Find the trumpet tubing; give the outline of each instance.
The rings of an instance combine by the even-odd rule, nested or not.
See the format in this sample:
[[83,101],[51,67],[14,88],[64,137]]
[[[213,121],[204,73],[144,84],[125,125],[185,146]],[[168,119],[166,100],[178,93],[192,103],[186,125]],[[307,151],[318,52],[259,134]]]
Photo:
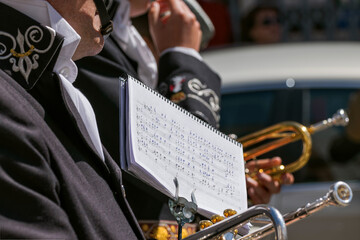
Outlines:
[[[302,155],[294,162],[285,166],[283,165],[278,166],[268,169],[261,169],[259,170],[273,176],[282,175],[280,174],[287,172],[293,172],[302,168],[309,160],[311,153],[312,145],[311,134],[315,133],[333,126],[346,126],[349,120],[348,116],[344,110],[340,109],[332,117],[312,125],[310,127],[306,127],[296,122],[288,121],[276,124],[267,128],[237,139],[238,142],[242,143],[244,150],[243,156],[245,161],[248,161],[273,150],[295,141],[302,140],[303,144]],[[252,177],[256,176],[257,172],[246,172]],[[261,143],[268,140],[272,140],[271,142],[267,142],[261,145]],[[257,143],[259,146],[254,147]]]
[[[255,205],[242,213],[231,216],[219,222],[213,223],[210,221],[201,221],[204,223],[210,222],[210,224],[203,224],[204,229],[184,239],[185,240],[191,240],[200,239],[204,240],[213,239],[223,239],[250,240],[260,239],[269,235],[270,234],[275,232],[275,239],[287,239],[287,235],[286,226],[294,223],[314,213],[319,211],[328,206],[345,206],[349,205],[352,199],[353,195],[352,191],[349,185],[344,182],[340,181],[332,185],[324,197],[318,199],[299,208],[292,212],[282,215],[275,208],[262,205]],[[238,235],[237,229],[248,223],[248,222],[262,224],[263,226],[242,236]]]
[[242,227],[253,219],[260,216],[267,216],[273,224],[275,235],[275,239],[280,240],[287,240],[287,234],[285,222],[282,216],[279,211],[275,208],[264,205],[255,205],[242,213],[231,216],[196,233],[191,235],[183,240],[202,240],[217,239],[215,240],[229,239],[229,235],[234,238],[237,233],[237,229]]
[[[332,185],[326,195],[322,197],[311,203],[305,205],[292,212],[283,215],[284,220],[286,225],[290,225],[307,217],[314,213],[319,211],[326,207],[331,206],[341,206],[343,207],[349,205],[352,199],[353,195],[352,191],[349,185],[344,182],[340,181]],[[259,239],[259,236],[264,237],[274,232],[273,225],[269,223],[256,231],[248,234],[238,239],[246,240],[251,239]]]

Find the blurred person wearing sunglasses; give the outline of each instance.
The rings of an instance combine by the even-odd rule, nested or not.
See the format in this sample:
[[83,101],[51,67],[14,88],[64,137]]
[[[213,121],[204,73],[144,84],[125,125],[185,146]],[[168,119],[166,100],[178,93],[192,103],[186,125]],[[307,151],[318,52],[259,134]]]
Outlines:
[[103,0],[0,0],[0,192],[0,239],[83,239],[92,240],[145,239],[132,211],[122,191],[122,173],[101,143],[93,109],[86,97],[72,85],[77,75],[77,68],[74,61],[100,52],[104,44],[104,36],[110,33],[112,27]]
[[240,26],[241,26],[241,41],[244,43],[264,44],[277,43],[281,41],[282,29],[280,19],[280,13],[278,9],[275,4],[269,3],[261,3],[254,7],[242,18]]

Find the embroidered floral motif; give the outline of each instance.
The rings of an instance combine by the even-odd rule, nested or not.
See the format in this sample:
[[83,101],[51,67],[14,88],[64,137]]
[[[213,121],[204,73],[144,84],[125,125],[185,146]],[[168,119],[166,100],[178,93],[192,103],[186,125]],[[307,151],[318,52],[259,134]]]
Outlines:
[[[25,34],[22,34],[19,29],[16,38],[8,33],[0,31],[0,60],[5,60],[9,59],[9,61],[12,65],[12,71],[21,73],[27,83],[31,72],[39,67],[38,61],[39,55],[47,52],[52,46],[54,42],[55,36],[55,31],[50,28],[47,28],[48,32],[46,33],[38,26],[33,25],[28,28],[25,32]],[[50,34],[50,41],[45,39],[44,34]],[[39,49],[38,47],[42,46],[48,41],[48,45],[43,49]],[[17,52],[16,49],[20,49]]]
[[196,79],[191,79],[193,80],[188,81],[188,85],[189,89],[196,95],[190,94],[193,98],[198,99],[200,98],[198,97],[208,97],[209,99],[209,107],[215,112],[220,110],[219,102],[219,98],[216,93],[212,89],[208,88],[207,87],[204,83],[203,85],[200,80]]
[[[194,94],[189,93],[187,96],[188,98],[192,98],[200,102],[206,106],[212,113],[217,122],[218,122],[220,117],[219,116],[219,115],[215,113],[220,110],[219,99],[218,95],[212,89],[208,88],[207,89],[207,85],[201,83],[201,81],[197,79],[193,79],[188,81],[188,87]],[[207,98],[209,100],[207,100],[203,98]]]

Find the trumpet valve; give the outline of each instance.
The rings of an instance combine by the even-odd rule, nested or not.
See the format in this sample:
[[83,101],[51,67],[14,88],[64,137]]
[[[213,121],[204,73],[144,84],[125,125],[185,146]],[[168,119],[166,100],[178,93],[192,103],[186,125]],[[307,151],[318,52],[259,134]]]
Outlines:
[[212,223],[210,220],[203,220],[199,221],[199,226],[200,230],[202,230],[212,225],[213,225],[213,221]]
[[237,214],[237,211],[233,209],[225,209],[223,213],[223,214],[225,217],[229,217],[234,215]]
[[211,222],[215,224],[216,223],[221,221],[224,220],[224,217],[219,215],[213,215],[211,218]]

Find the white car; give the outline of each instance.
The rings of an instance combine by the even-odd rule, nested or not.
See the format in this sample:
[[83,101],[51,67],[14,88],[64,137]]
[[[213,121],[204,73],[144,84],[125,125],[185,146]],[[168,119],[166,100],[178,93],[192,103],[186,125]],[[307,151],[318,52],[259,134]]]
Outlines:
[[[282,121],[296,121],[307,126],[328,118],[340,108],[347,109],[349,97],[360,89],[360,42],[311,42],[252,46],[242,46],[211,50],[202,53],[204,60],[222,76],[221,130],[226,134],[233,133],[239,136],[245,135]],[[313,145],[312,156],[308,164],[301,170],[295,173],[296,182],[292,185],[283,187],[281,193],[274,196],[269,204],[285,213],[290,212],[324,195],[332,184],[339,180],[347,182],[352,188],[354,196],[351,204],[345,208],[329,207],[312,215],[307,218],[288,227],[288,233],[289,239],[324,239],[328,240],[337,239],[360,239],[360,154],[353,158],[341,161],[334,161],[329,152],[334,139],[344,134],[344,127],[333,127],[312,135]],[[300,156],[302,148],[300,143],[293,143],[266,156],[280,155],[285,163],[296,159]]]

